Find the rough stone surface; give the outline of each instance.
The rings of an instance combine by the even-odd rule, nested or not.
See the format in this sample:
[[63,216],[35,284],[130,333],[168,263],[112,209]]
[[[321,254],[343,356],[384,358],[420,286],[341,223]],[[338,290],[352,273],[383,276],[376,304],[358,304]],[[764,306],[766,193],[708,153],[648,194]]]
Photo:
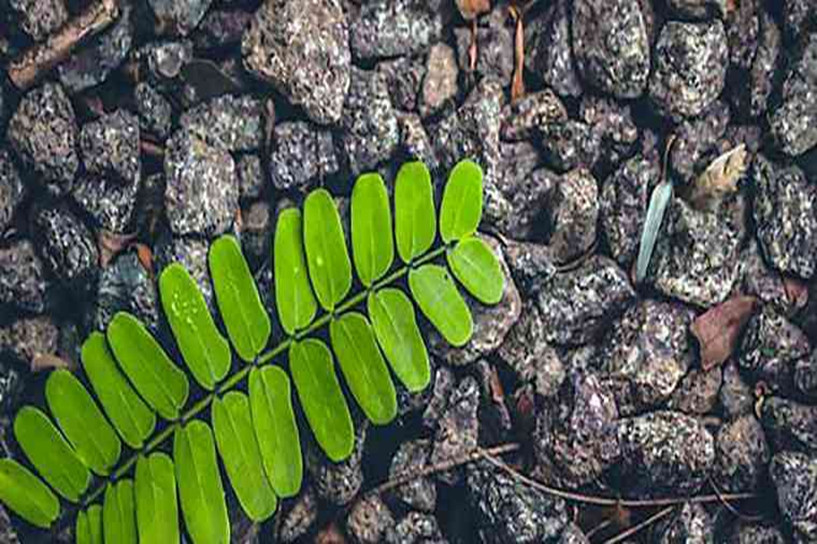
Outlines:
[[172,110],[170,103],[152,86],[148,83],[142,82],[135,87],[134,92],[135,107],[139,117],[140,125],[142,131],[153,134],[163,141],[170,134]]
[[759,116],[766,112],[774,87],[775,75],[781,54],[782,44],[782,33],[776,21],[766,10],[762,10],[760,16],[760,39],[758,49],[755,55],[749,74],[749,95],[747,109],[752,116]]
[[502,111],[502,119],[501,136],[503,140],[516,141],[530,139],[545,126],[552,123],[565,123],[568,119],[567,110],[559,98],[549,88],[541,91],[528,94],[517,101],[505,106]]
[[789,452],[780,452],[773,457],[769,469],[769,474],[777,492],[777,503],[784,520],[793,530],[795,542],[801,543],[812,542],[817,538],[817,459],[799,453]]
[[669,516],[667,521],[661,520],[656,527],[655,541],[659,544],[696,543],[700,544],[714,542],[715,538],[715,527],[712,518],[705,508],[701,504],[685,503],[677,514]]
[[102,270],[100,276],[94,310],[92,314],[92,326],[97,330],[104,331],[116,313],[120,311],[126,311],[134,315],[154,330],[158,330],[159,320],[159,306],[157,290],[150,271],[146,270],[135,251],[129,251],[119,255],[111,265]]
[[277,189],[286,190],[295,188],[305,190],[313,183],[337,172],[339,168],[338,159],[330,132],[308,122],[297,121],[278,123],[274,130],[269,162],[271,181]]
[[525,56],[526,68],[537,75],[560,96],[578,96],[582,94],[581,84],[575,67],[570,30],[570,0],[557,0],[551,3],[547,10],[528,24],[526,31],[527,52]]
[[746,415],[723,425],[717,433],[715,442],[716,456],[713,477],[720,489],[730,492],[752,492],[757,490],[765,475],[765,471],[771,455],[762,427],[753,415]]
[[266,259],[272,246],[274,227],[274,213],[267,201],[259,200],[242,207],[242,219],[241,244],[245,255],[253,268],[255,268]]
[[786,542],[778,527],[739,521],[735,524],[734,529],[728,541],[728,544],[783,544]]
[[777,271],[768,266],[764,259],[758,242],[756,238],[751,238],[741,252],[738,260],[740,264],[739,281],[735,286],[735,295],[742,294],[755,296],[764,304],[770,305],[782,314],[788,316],[794,315],[799,308],[797,298],[791,296],[784,277]]
[[591,248],[596,240],[596,234],[599,210],[598,185],[591,173],[584,169],[576,169],[563,176],[553,192],[553,196],[548,203],[548,210],[552,225],[549,243],[558,262],[567,263],[581,256]]
[[260,198],[267,184],[266,178],[264,174],[262,162],[259,156],[251,154],[243,155],[237,160],[236,169],[239,187],[239,196],[242,201]]
[[108,178],[99,178],[82,176],[77,180],[71,194],[76,203],[93,219],[93,227],[117,234],[123,234],[130,230],[139,186],[135,184],[124,185],[117,181],[112,181]]
[[[417,110],[422,85],[427,72],[426,65],[422,57],[400,57],[395,59],[379,62],[376,69],[383,74],[386,79],[392,103],[395,109],[405,112],[413,112]],[[445,44],[434,44],[432,51],[437,48]]]
[[25,198],[27,191],[9,153],[5,150],[0,150],[0,233],[4,231],[12,222],[16,211]]
[[140,148],[140,130],[138,120],[133,114],[121,109],[86,124],[81,128],[79,141],[83,162],[88,173],[100,176],[109,176],[119,179],[123,184],[134,185],[139,181],[141,171]]
[[185,112],[180,119],[180,126],[213,145],[219,145],[232,152],[257,150],[263,146],[265,121],[262,101],[247,95],[237,96],[225,95],[211,100]]
[[817,32],[808,36],[797,61],[793,63],[784,83],[781,103],[771,116],[770,125],[773,133],[783,151],[790,156],[799,156],[817,144],[817,85]]
[[442,18],[439,11],[433,10],[423,0],[376,0],[362,4],[359,15],[350,22],[350,47],[355,58],[359,60],[368,60],[376,58],[384,58],[421,53],[427,50],[429,46],[440,38],[442,33]]
[[724,15],[727,11],[727,0],[667,0],[667,6],[672,14],[680,18],[697,20],[704,19],[710,19],[718,15]]
[[[478,55],[474,72],[477,76],[494,78],[502,82],[503,86],[509,86],[514,68],[514,27],[511,22],[507,6],[500,4],[496,4],[492,11],[484,17],[480,18],[477,28]],[[471,42],[471,30],[467,27],[455,27],[454,32],[460,69],[464,72],[471,72],[469,50]]]
[[0,354],[10,357],[27,367],[31,366],[36,358],[43,355],[52,355],[57,352],[59,329],[50,317],[44,316],[17,319],[6,326],[0,327]]
[[196,28],[201,21],[211,4],[213,0],[148,0],[149,3],[161,27],[165,30],[182,36],[186,36]]
[[40,208],[34,211],[33,224],[36,234],[36,246],[46,267],[62,284],[79,292],[84,292],[97,277],[99,255],[96,243],[89,229],[65,206],[60,206]]
[[8,514],[3,506],[0,506],[0,540],[8,544],[20,544],[19,535],[14,527]]
[[437,159],[434,153],[433,146],[431,139],[423,125],[419,115],[411,114],[397,113],[398,125],[400,133],[400,152],[404,154],[407,160],[417,160],[421,161],[432,171],[437,171]]
[[727,417],[733,419],[743,415],[753,413],[753,408],[754,400],[751,388],[744,380],[740,373],[738,366],[735,362],[730,362],[725,366],[723,378],[723,384],[719,393],[721,405]]
[[716,367],[708,371],[697,368],[691,369],[678,384],[669,401],[667,407],[673,410],[692,415],[703,415],[712,412],[718,402],[718,395],[723,379],[721,367]]
[[200,240],[193,238],[167,237],[159,240],[154,252],[155,277],[161,273],[162,269],[175,262],[181,263],[195,280],[207,303],[211,310],[215,308],[215,301],[211,281],[207,256],[208,256],[209,245],[207,241]]
[[64,0],[10,0],[9,5],[16,13],[23,31],[36,41],[42,41],[68,21],[69,14]]
[[731,113],[728,104],[722,101],[716,101],[709,106],[697,118],[683,121],[677,128],[675,133],[677,137],[673,143],[670,152],[670,165],[674,174],[684,183],[692,183],[694,179],[704,171],[711,161],[715,159],[718,154],[717,145],[725,133],[730,120]]
[[[470,453],[477,445],[479,430],[478,410],[480,403],[480,386],[472,376],[467,376],[459,382],[446,401],[446,406],[438,421],[430,461],[432,465]],[[463,468],[459,468],[437,474],[437,478],[447,483],[454,484],[459,478]]]
[[349,504],[358,493],[363,483],[362,459],[368,424],[364,422],[356,424],[354,448],[350,456],[346,459],[338,463],[332,462],[323,452],[317,444],[313,443],[307,448],[306,459],[306,468],[312,479],[317,495],[332,504],[339,505]]
[[639,136],[639,129],[635,122],[631,105],[611,99],[589,95],[582,98],[580,106],[580,116],[600,141],[600,152],[597,162],[604,172],[608,172],[618,166],[621,161],[633,155],[636,150]]
[[727,41],[723,23],[717,19],[711,22],[701,23],[689,23],[672,21],[665,24],[656,44],[654,66],[649,85],[649,95],[661,112],[674,117],[691,117],[699,114],[718,97],[724,88],[728,63],[728,52]]
[[43,266],[30,241],[24,239],[14,242],[6,247],[0,249],[0,303],[16,307],[30,312],[41,313],[46,309],[46,293],[48,284],[44,276]]
[[322,124],[335,123],[340,120],[350,81],[351,54],[349,48],[349,28],[339,0],[267,0],[257,12],[243,38],[242,45],[245,66],[254,74],[275,86],[291,103],[301,106],[312,121]]
[[318,502],[312,487],[308,485],[297,497],[293,505],[285,515],[281,524],[280,530],[278,534],[280,541],[286,543],[292,543],[297,541],[305,536],[313,526],[318,516]]
[[444,538],[441,531],[436,518],[432,515],[419,512],[409,512],[403,519],[398,522],[394,528],[387,533],[385,541],[388,544],[448,544],[448,540]]
[[243,33],[252,18],[252,14],[240,9],[221,9],[219,10],[211,10],[203,19],[194,38],[195,45],[199,48],[212,48],[228,46],[240,43]]
[[554,254],[550,246],[533,242],[517,242],[510,239],[505,245],[504,254],[515,282],[523,294],[527,298],[538,293],[542,285],[546,285],[558,271]]
[[[431,451],[431,440],[419,439],[402,443],[390,463],[389,477],[394,478],[401,474],[410,473],[420,470],[427,466]],[[437,491],[434,482],[428,478],[417,478],[395,489],[393,493],[400,501],[409,507],[420,511],[433,512],[437,503]]]
[[582,122],[569,120],[563,123],[552,123],[544,125],[537,131],[540,138],[545,158],[550,166],[561,173],[581,166],[592,169],[600,155],[601,135],[593,130],[590,125]]
[[444,43],[436,43],[431,48],[426,59],[425,70],[425,76],[423,80],[420,94],[419,111],[422,116],[426,117],[438,112],[455,98],[458,90],[457,82],[459,71],[455,54],[452,48]]
[[771,397],[764,400],[761,410],[761,421],[771,443],[777,451],[788,449],[800,451],[812,455],[817,453],[817,407],[798,403],[782,397]]
[[346,521],[347,532],[353,537],[354,541],[360,544],[377,544],[381,542],[387,533],[396,524],[388,507],[378,495],[370,495],[359,500],[351,509]]
[[817,398],[817,349],[814,349],[809,359],[802,359],[795,364],[795,371],[794,375],[795,387],[802,393],[811,399]]

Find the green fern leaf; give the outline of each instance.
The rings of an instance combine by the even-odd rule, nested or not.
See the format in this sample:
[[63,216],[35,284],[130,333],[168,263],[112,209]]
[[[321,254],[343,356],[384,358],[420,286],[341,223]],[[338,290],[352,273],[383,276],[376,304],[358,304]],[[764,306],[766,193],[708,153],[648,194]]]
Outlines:
[[483,175],[481,168],[471,160],[463,160],[456,165],[450,174],[448,182],[444,190],[440,214],[440,231],[442,239],[446,243],[459,240],[475,233],[481,220],[483,201],[482,187]]
[[137,544],[137,538],[133,482],[128,478],[108,486],[104,497],[103,514],[103,530],[105,543]]
[[409,271],[409,286],[415,300],[423,313],[449,343],[456,347],[463,346],[471,337],[473,326],[470,310],[461,296],[446,269],[437,265],[429,264]]
[[330,194],[324,189],[317,189],[308,195],[304,204],[304,243],[309,273],[315,293],[320,304],[326,311],[332,312],[348,293],[352,282],[351,267],[338,211]]
[[382,177],[378,174],[364,174],[357,179],[352,192],[351,201],[351,223],[353,255],[356,269],[362,284],[367,287],[385,275],[391,266],[394,258],[394,245],[392,239],[392,221],[387,191]]
[[82,511],[78,514],[75,531],[76,544],[103,544],[103,514],[102,507],[98,505],[91,505],[86,510]]
[[408,162],[400,167],[395,184],[394,204],[395,212],[395,235],[398,252],[402,261],[407,264],[416,258],[424,254],[432,247],[436,234],[436,215],[434,205],[433,191],[430,174],[426,166],[420,162]]
[[60,507],[58,499],[48,487],[36,476],[13,459],[0,459],[0,500],[16,513],[31,524],[41,528],[47,528],[58,518],[60,511]]
[[143,543],[176,543],[180,540],[175,474],[173,462],[166,454],[156,453],[148,457],[140,456],[136,465],[134,491],[136,499],[136,512],[139,541]]
[[293,207],[282,211],[278,218],[274,240],[274,276],[276,305],[281,325],[285,332],[290,335],[308,326],[314,318],[317,311],[317,304],[309,282],[303,243],[302,213]]
[[473,236],[469,236],[460,240],[453,249],[447,252],[447,262],[456,279],[464,286],[469,293],[482,303],[490,305],[496,304],[501,300],[504,289],[505,279],[498,260],[488,245],[480,238]]

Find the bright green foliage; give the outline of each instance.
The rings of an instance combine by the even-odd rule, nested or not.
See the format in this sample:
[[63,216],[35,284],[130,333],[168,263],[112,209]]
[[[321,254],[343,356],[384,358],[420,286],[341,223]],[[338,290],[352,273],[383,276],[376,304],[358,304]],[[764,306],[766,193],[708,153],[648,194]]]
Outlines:
[[499,262],[490,247],[480,238],[473,236],[469,236],[460,240],[453,249],[446,253],[449,267],[454,275],[473,296],[482,303],[491,305],[496,304],[501,300],[505,281]]
[[141,448],[144,441],[154,431],[156,418],[154,413],[137,394],[117,367],[112,355],[109,350],[104,335],[98,332],[93,332],[82,346],[81,356],[84,370],[107,416],[126,444],[136,449]]
[[447,243],[461,239],[476,232],[481,218],[483,202],[482,186],[483,176],[481,168],[475,163],[467,159],[457,164],[450,174],[448,182],[444,190],[440,214],[440,231],[443,241]]
[[671,200],[673,192],[673,187],[671,182],[665,180],[658,185],[653,191],[645,220],[640,243],[636,266],[636,282],[641,283],[646,277],[652,255],[665,212]]
[[177,262],[165,268],[160,277],[159,288],[162,305],[181,353],[188,367],[200,385],[208,390],[213,390],[216,384],[223,379],[229,370],[231,362],[231,354],[229,344],[218,331],[201,292],[187,270]]
[[417,324],[413,305],[409,299],[402,291],[392,288],[386,288],[370,293],[367,302],[367,309],[376,338],[394,372],[410,392],[422,391],[430,382],[430,365],[427,351]]
[[189,388],[187,377],[170,359],[162,348],[140,321],[128,313],[121,312],[116,314],[107,329],[107,339],[114,354],[125,374],[147,404],[166,420],[175,420],[187,400]]
[[58,516],[60,511],[59,501],[50,489],[37,477],[17,462],[8,458],[0,459],[0,500],[12,510],[30,523],[38,527],[45,528],[49,527]]
[[310,286],[303,246],[302,217],[298,209],[290,208],[282,211],[279,215],[275,232],[273,257],[276,304],[281,326],[287,334],[291,335],[309,325],[314,318],[317,310],[317,303]]
[[46,384],[46,399],[51,412],[65,436],[73,447],[79,459],[94,472],[103,476],[107,475],[118,460],[121,450],[120,440],[82,384],[68,370],[60,369],[51,373]]
[[318,301],[325,310],[332,311],[338,303],[342,301],[351,287],[352,280],[351,267],[338,211],[330,194],[325,189],[319,189],[310,193],[304,204],[304,242],[310,278]]
[[323,342],[315,338],[292,343],[289,352],[290,369],[301,404],[317,441],[330,459],[337,462],[351,455],[354,443],[354,430],[352,420],[333,367],[332,354]]
[[422,162],[409,162],[402,165],[397,175],[394,194],[395,222],[395,234],[398,252],[403,262],[407,263],[427,252],[432,246],[436,233],[436,217],[430,172]]
[[103,527],[104,541],[108,543],[137,544],[137,532],[133,482],[128,478],[108,486],[105,493],[103,509]]
[[299,434],[291,401],[290,380],[286,373],[278,367],[271,365],[252,369],[249,379],[249,391],[252,421],[259,447],[265,472],[276,494],[281,497],[293,497],[300,491],[303,471]]
[[379,174],[365,174],[360,176],[354,186],[351,199],[351,224],[353,255],[356,269],[362,284],[367,287],[380,278],[389,270],[394,258],[391,214],[387,191],[383,180]]
[[175,432],[173,446],[173,454],[181,508],[187,530],[194,544],[213,544],[228,543],[230,538],[230,526],[223,489],[218,467],[213,436],[209,426],[201,421],[195,420]]
[[103,544],[103,511],[101,506],[97,505],[91,505],[86,510],[82,511],[78,514],[75,532],[76,544]]
[[243,509],[250,519],[256,522],[262,522],[271,516],[275,511],[277,500],[265,474],[258,445],[254,434],[248,397],[242,393],[233,391],[228,393],[221,399],[214,399],[212,406],[212,423],[218,449],[227,474]]
[[409,283],[410,289],[418,305],[423,313],[449,343],[457,347],[464,345],[471,337],[473,325],[470,311],[445,268],[437,265],[428,264],[416,269],[412,269],[409,274]]
[[136,501],[137,528],[140,543],[164,543],[175,544],[180,540],[175,475],[173,461],[165,453],[155,453],[148,457],[140,456],[136,465],[134,490]]
[[384,360],[376,343],[373,331],[367,319],[357,312],[348,312],[330,323],[330,335],[332,346],[351,392],[369,420],[376,424],[383,425],[388,423],[396,416],[397,410],[396,393]]
[[71,502],[77,502],[90,483],[90,473],[58,430],[41,410],[30,406],[25,406],[18,413],[14,422],[14,433],[17,441],[25,454],[42,477],[61,495]]
[[236,239],[232,236],[222,236],[211,245],[208,258],[209,266],[220,313],[222,317],[232,344],[240,358],[249,363],[266,347],[271,331],[271,322],[262,302],[249,268]]

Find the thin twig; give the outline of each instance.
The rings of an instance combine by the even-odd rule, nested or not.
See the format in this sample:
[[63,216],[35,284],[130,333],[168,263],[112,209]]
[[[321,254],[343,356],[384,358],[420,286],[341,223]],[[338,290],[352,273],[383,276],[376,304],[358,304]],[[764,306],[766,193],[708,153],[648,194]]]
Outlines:
[[615,536],[603,542],[603,544],[615,544],[624,540],[648,527],[657,521],[671,513],[677,507],[673,506],[669,506],[661,510],[640,523],[629,528]]
[[716,495],[721,499],[721,503],[734,515],[740,519],[746,521],[754,522],[763,519],[763,516],[755,515],[750,515],[744,514],[723,497],[723,494],[714,480],[710,476],[709,482]]
[[613,523],[613,519],[606,519],[600,523],[593,528],[589,531],[584,534],[589,541],[594,536],[608,527]]

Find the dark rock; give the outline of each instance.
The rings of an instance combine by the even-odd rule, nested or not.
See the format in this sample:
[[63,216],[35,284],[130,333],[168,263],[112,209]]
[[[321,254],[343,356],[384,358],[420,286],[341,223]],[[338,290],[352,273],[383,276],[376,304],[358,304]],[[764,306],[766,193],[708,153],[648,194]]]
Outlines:
[[437,170],[437,161],[434,151],[432,142],[419,116],[415,114],[408,114],[398,113],[397,117],[400,136],[400,149],[407,159],[422,161],[431,171]]
[[391,103],[387,82],[382,73],[353,68],[351,72],[351,81],[340,123],[344,132],[341,139],[352,173],[357,174],[373,169],[380,163],[389,159],[399,143],[398,123]]
[[209,8],[213,0],[147,0],[153,11],[160,26],[161,30],[182,36],[186,36],[196,28]]
[[621,420],[619,424],[619,437],[622,449],[621,464],[622,480],[631,491],[651,496],[664,496],[668,493],[691,494],[701,487],[708,477],[714,464],[715,450],[713,437],[697,419],[674,412],[664,411]]
[[141,169],[140,150],[140,129],[137,117],[126,111],[121,109],[82,126],[79,140],[83,163],[87,172],[99,176],[109,176],[117,178],[126,185],[136,185],[140,178]]
[[768,470],[777,492],[777,503],[783,518],[793,531],[795,542],[800,543],[813,542],[817,537],[817,459],[811,458],[803,454],[791,452],[779,452],[773,458]]
[[614,259],[625,269],[629,269],[637,254],[651,190],[658,184],[661,178],[661,170],[659,162],[653,158],[638,155],[623,164],[605,182],[602,189],[599,209],[600,215],[600,226]]
[[582,100],[580,107],[580,116],[584,121],[601,140],[601,151],[599,159],[605,169],[616,167],[623,159],[632,155],[635,150],[639,134],[639,130],[634,121],[630,106],[611,99],[601,98],[594,96],[585,96]]
[[757,156],[753,162],[752,177],[755,189],[755,195],[753,208],[758,237],[765,256],[774,268],[787,273],[792,273],[807,279],[817,274],[817,216],[814,212],[817,208],[817,188],[807,181],[802,171],[796,166],[778,167],[762,156]]
[[3,506],[0,506],[0,541],[1,541],[7,544],[20,544],[20,538],[12,523],[10,518]]
[[136,316],[146,325],[154,330],[158,330],[159,320],[159,305],[157,292],[151,271],[146,270],[140,261],[136,251],[129,251],[119,255],[110,266],[102,270],[100,277],[94,309],[92,313],[93,328],[103,332],[116,313],[120,311],[126,311]]
[[541,91],[529,94],[503,108],[502,113],[501,137],[505,140],[518,141],[529,139],[533,137],[547,125],[555,123],[565,123],[568,119],[567,110],[559,98],[549,88]]
[[260,199],[266,185],[266,179],[264,175],[263,168],[260,157],[256,155],[242,155],[237,161],[236,168],[239,187],[239,195],[241,200]]
[[[398,110],[406,112],[412,112],[417,110],[422,83],[426,75],[426,65],[421,58],[401,57],[396,59],[378,63],[377,70],[384,74],[393,106]],[[432,51],[439,46],[435,45]]]
[[773,391],[792,391],[794,363],[798,360],[809,356],[810,350],[809,340],[803,331],[769,306],[765,306],[752,317],[748,323],[741,342],[738,361],[741,368],[751,373],[755,378],[764,380]]
[[381,543],[387,532],[393,529],[395,521],[387,505],[382,501],[378,495],[368,495],[359,500],[351,509],[346,521],[346,530],[352,537],[354,541],[360,544],[376,544]]
[[734,529],[728,541],[728,544],[784,544],[786,541],[778,528],[774,526],[769,526],[740,521],[735,524]]
[[723,383],[719,393],[721,405],[726,416],[731,419],[744,415],[753,413],[754,398],[751,388],[743,379],[736,363],[731,362],[725,366],[723,377]]
[[308,122],[297,121],[280,123],[275,126],[269,163],[272,183],[278,189],[283,190],[294,189],[307,190],[311,184],[335,173],[339,170],[338,159],[330,132]]
[[563,123],[552,123],[544,125],[538,130],[544,154],[549,165],[559,172],[566,172],[578,167],[593,168],[600,154],[601,140],[600,134],[592,129],[588,124],[571,120]]
[[704,19],[710,19],[718,15],[724,16],[727,12],[727,0],[667,0],[667,5],[673,15],[685,19],[691,19],[695,20]]
[[749,88],[747,110],[751,116],[760,116],[767,111],[775,80],[775,72],[778,66],[782,45],[781,31],[776,21],[766,10],[761,10],[760,19],[760,38],[759,45],[749,72]]
[[178,91],[178,86],[174,80],[181,75],[182,69],[195,59],[192,41],[186,40],[172,41],[152,42],[135,51],[132,55],[135,61],[140,62],[139,66],[144,68],[150,82],[174,91]]
[[[401,475],[414,473],[421,470],[427,466],[431,452],[431,440],[420,439],[402,443],[390,463],[389,478],[393,479]],[[426,512],[434,512],[437,501],[437,492],[435,484],[430,478],[422,477],[411,480],[403,485],[396,488],[392,493],[403,503],[410,508]]]
[[351,52],[358,61],[409,55],[425,52],[431,44],[440,39],[442,32],[442,18],[439,11],[430,9],[423,0],[376,0],[362,4],[359,14],[351,21],[349,30]]
[[[501,82],[503,86],[509,86],[514,67],[514,26],[511,24],[507,6],[498,3],[491,12],[481,20],[484,24],[478,26],[476,39],[478,44],[478,49],[475,73],[480,76],[494,78]],[[467,27],[454,27],[454,35],[456,39],[457,55],[460,68],[463,72],[470,72],[470,60],[469,49],[471,42],[471,29]]]
[[680,198],[674,198],[668,207],[648,271],[648,279],[661,293],[685,302],[706,308],[724,301],[731,291],[738,278],[738,264],[737,259],[744,234],[744,203],[741,197],[727,199],[715,213],[695,210]]
[[242,208],[242,219],[241,242],[244,253],[252,265],[256,266],[265,260],[271,253],[274,226],[273,221],[274,217],[270,205],[264,200],[252,202]]
[[224,95],[197,106],[181,115],[180,126],[212,145],[220,146],[231,152],[259,150],[263,145],[265,121],[263,113],[264,107],[262,101],[247,95],[238,96]]
[[745,415],[723,425],[716,436],[716,458],[713,477],[719,488],[728,492],[755,492],[765,476],[766,467],[771,456],[762,427],[753,415]]
[[575,66],[571,42],[569,13],[571,2],[567,0],[554,0],[545,12],[531,21],[526,28],[526,50],[525,60],[527,69],[542,78],[545,84],[561,96],[578,96],[582,94],[581,84]]
[[99,255],[96,243],[89,229],[65,206],[39,208],[34,211],[33,224],[36,235],[36,246],[47,269],[65,286],[78,293],[86,291],[97,278]]
[[312,487],[310,486],[304,488],[295,500],[293,505],[284,516],[278,534],[280,541],[284,543],[293,543],[306,536],[313,526],[318,516],[318,503]]
[[716,101],[705,110],[698,118],[682,122],[676,130],[677,138],[673,141],[670,153],[670,164],[674,173],[685,184],[691,183],[694,179],[704,171],[711,161],[718,156],[717,144],[724,135],[730,120],[730,108],[724,101]]
[[32,243],[28,240],[19,240],[4,248],[0,249],[0,303],[16,307],[30,312],[41,313],[46,309],[46,293],[48,285],[44,277],[43,266],[33,247]]
[[111,73],[118,68],[126,59],[131,50],[134,40],[134,26],[132,16],[133,12],[130,6],[120,3],[121,14],[119,18],[109,29],[95,37],[78,49],[65,61],[58,65],[57,70],[59,80],[70,93],[78,93],[89,89],[106,81]]
[[694,312],[681,304],[644,300],[632,307],[614,324],[610,333],[602,343],[598,359],[605,377],[612,385],[621,411],[628,415],[658,406],[670,397],[693,363],[695,356],[695,350],[688,329],[694,318]]
[[409,512],[403,519],[398,522],[394,528],[387,533],[385,541],[388,544],[448,544],[448,540],[444,538],[441,532],[436,518],[432,515],[419,512]]
[[726,35],[722,21],[716,20],[706,23],[687,23],[672,21],[665,24],[656,44],[654,70],[650,79],[649,92],[651,98],[657,107],[663,114],[673,117],[692,117],[698,115],[719,96],[724,87],[728,62],[728,51]]
[[590,540],[574,522],[570,522],[562,532],[559,540],[559,544],[590,544]]
[[746,70],[750,68],[758,48],[758,37],[760,29],[759,11],[763,11],[756,0],[747,0],[734,5],[732,9],[726,9],[725,23],[730,60],[730,69]]
[[787,37],[793,42],[797,42],[805,32],[814,27],[817,17],[813,9],[813,4],[812,0],[785,0],[782,2],[783,8],[783,16]]
[[802,359],[795,364],[794,378],[795,386],[799,391],[808,397],[813,398],[817,397],[817,348],[812,353],[810,358],[806,359]]
[[35,41],[43,41],[68,21],[69,14],[64,0],[9,0],[9,7],[14,10],[19,18],[22,29]]
[[165,201],[167,216],[172,230],[176,235],[195,234],[211,237],[225,232],[230,226],[238,209],[238,187],[233,159],[227,151],[217,146],[211,146],[194,134],[185,130],[178,130],[168,141],[167,150],[164,162],[164,169],[167,182]]
[[739,259],[739,280],[735,287],[735,295],[741,294],[755,296],[764,304],[770,305],[781,314],[791,317],[797,310],[797,301],[791,297],[787,288],[785,278],[778,272],[769,267],[763,257],[758,243],[755,238],[750,238],[740,254]]
[[579,487],[594,481],[620,458],[620,449],[616,423],[619,415],[613,393],[597,376],[590,374],[576,377],[568,382],[559,395],[546,403],[536,413],[536,430],[534,436],[534,451],[537,461],[550,482],[560,486]]
[[332,462],[314,442],[307,448],[306,459],[306,468],[311,477],[317,495],[324,500],[335,505],[344,505],[350,503],[358,493],[363,483],[362,459],[364,446],[369,422],[365,421],[356,424],[354,449],[348,458],[338,463]]
[[817,407],[798,403],[781,397],[770,397],[763,401],[761,409],[761,421],[767,433],[775,451],[794,450],[810,454],[817,453]]
[[659,522],[656,527],[655,542],[660,544],[703,543],[714,542],[715,525],[711,516],[702,505],[687,502],[683,504],[680,511]]
[[5,149],[0,149],[0,234],[12,223],[16,211],[27,195],[27,190],[13,162],[11,155]]
[[650,45],[643,16],[638,2],[631,0],[578,0],[573,3],[571,28],[573,49],[578,70],[584,79],[598,88],[619,98],[634,98],[641,95],[646,85],[650,69]]
[[244,31],[251,21],[252,14],[239,9],[211,10],[203,19],[194,38],[195,45],[199,48],[211,48],[222,47],[240,43]]
[[446,367],[435,364],[433,366],[436,370],[432,379],[431,394],[425,405],[422,417],[423,425],[430,430],[436,430],[439,421],[443,416],[444,411],[447,409],[451,395],[455,386],[455,379],[452,371]]
[[6,326],[0,327],[0,354],[19,362],[27,368],[31,368],[36,358],[46,355],[52,355],[57,354],[59,329],[49,316],[39,316],[32,318],[19,318]]
[[153,134],[163,141],[169,135],[171,126],[172,107],[168,101],[152,86],[149,83],[143,82],[135,86],[134,95],[136,110],[139,116],[140,126],[142,131]]
[[433,44],[428,54],[425,66],[425,75],[422,82],[419,104],[419,113],[424,117],[437,113],[446,105],[453,102],[458,92],[458,86],[457,82],[459,73],[456,56],[453,50],[443,42]]
[[[472,376],[467,376],[460,381],[447,400],[447,405],[438,421],[434,441],[433,449],[429,461],[433,465],[463,456],[472,452],[477,445],[479,430],[478,410],[480,403],[480,386]],[[438,473],[437,478],[449,484],[454,484],[459,480],[462,468],[457,468],[449,471]]]
[[770,128],[780,147],[787,154],[794,157],[802,154],[817,144],[817,74],[817,32],[807,37],[797,60],[792,63],[784,83],[781,104],[770,117]]
[[581,345],[592,341],[600,335],[609,321],[622,312],[633,299],[635,294],[626,274],[610,259],[597,255],[589,258],[576,269],[558,274],[544,281],[539,289],[537,300],[545,326],[545,337],[548,342],[570,345]]
[[164,268],[175,262],[179,262],[185,267],[197,284],[211,310],[215,309],[215,302],[209,270],[208,259],[209,243],[205,241],[192,238],[172,237],[160,238],[154,252],[155,277],[159,275]]
[[485,461],[480,461],[469,466],[467,473],[467,487],[470,501],[475,512],[481,541],[487,543],[528,543],[545,542],[558,537],[568,522],[567,505],[562,499],[554,498],[530,487],[521,485],[511,476]]
[[723,379],[721,367],[716,367],[707,371],[696,368],[689,371],[680,382],[666,405],[669,409],[692,415],[703,415],[713,411],[718,401],[718,395]]
[[596,181],[588,170],[581,168],[572,171],[563,176],[557,185],[548,203],[548,211],[552,225],[549,243],[558,262],[563,264],[574,260],[588,251],[595,244],[599,209],[598,186]]
[[516,242],[508,239],[504,249],[504,254],[515,282],[526,298],[536,294],[541,286],[547,283],[558,271],[554,254],[550,246],[531,242]]
[[[0,358],[0,409],[5,413],[11,413],[16,410],[18,404],[22,397],[25,384],[24,374],[19,369],[17,365],[9,364],[11,363]],[[0,506],[0,540],[12,530],[10,526],[4,527],[8,520],[2,506]],[[9,455],[8,449],[3,436],[4,432],[0,428],[0,450],[7,455]],[[12,532],[11,536],[17,538]],[[11,542],[19,542],[16,539]],[[0,336],[2,333],[2,329],[0,329]]]
[[351,54],[349,48],[349,29],[340,3],[336,0],[267,0],[257,12],[243,38],[242,49],[245,65],[250,72],[273,85],[293,104],[301,106],[312,120],[322,124],[335,123],[340,120],[350,82]]
[[6,136],[8,141],[24,163],[33,170],[52,191],[59,194],[65,193],[70,187],[79,165],[79,159],[76,149],[77,131],[74,110],[61,85],[46,83],[44,85],[28,92],[22,99],[9,123]]

